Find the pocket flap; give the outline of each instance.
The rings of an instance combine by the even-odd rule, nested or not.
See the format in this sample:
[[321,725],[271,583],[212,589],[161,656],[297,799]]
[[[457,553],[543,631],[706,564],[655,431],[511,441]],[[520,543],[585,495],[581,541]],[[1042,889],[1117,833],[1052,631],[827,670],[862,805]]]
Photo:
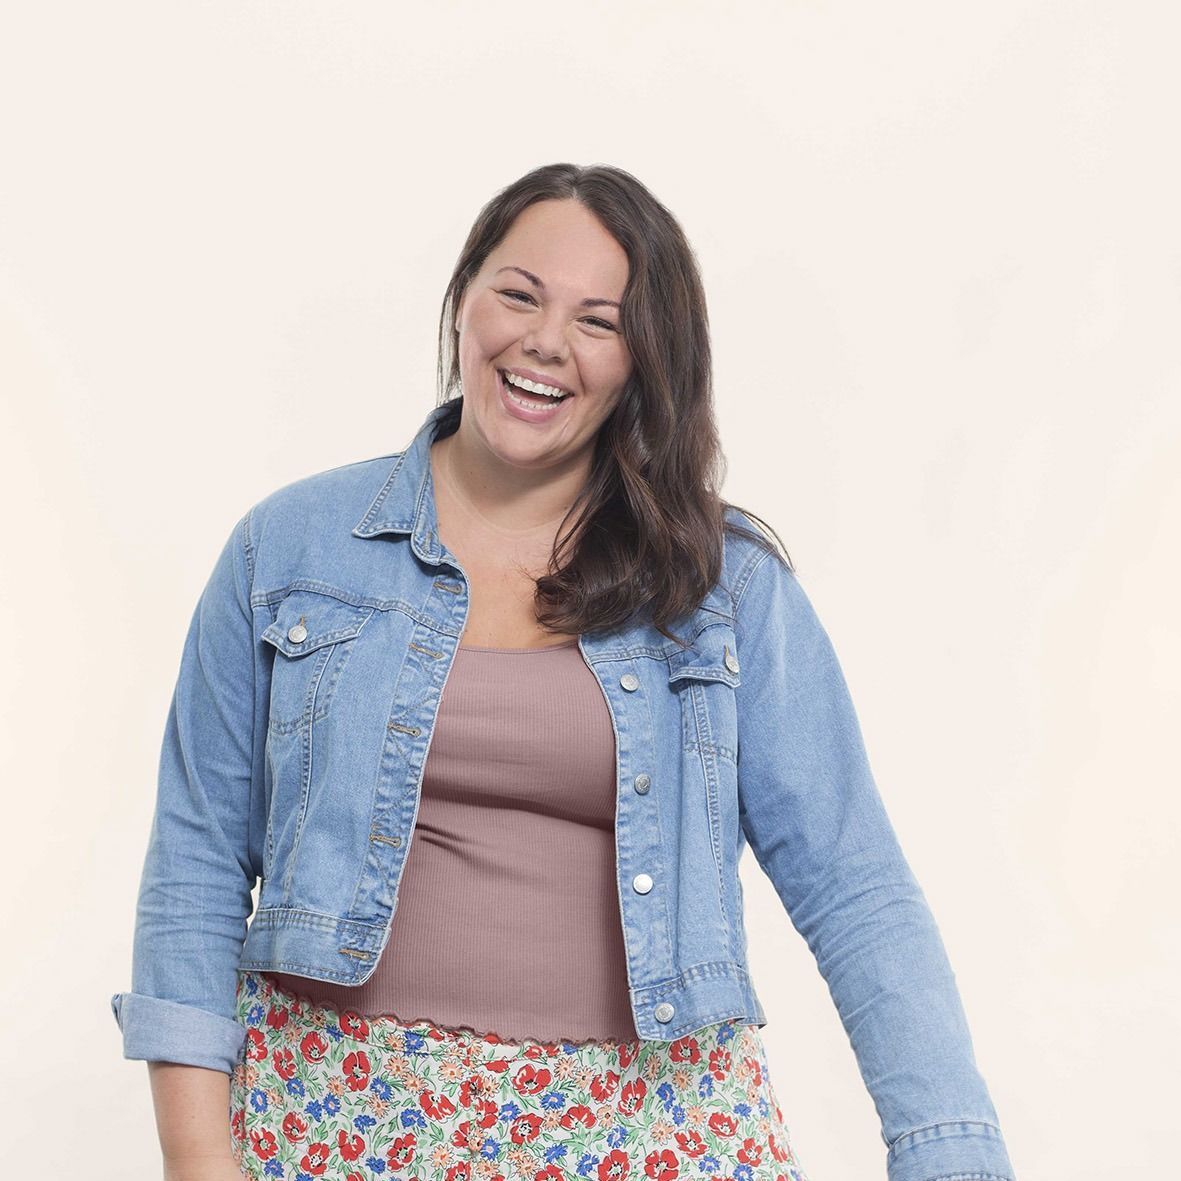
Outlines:
[[728,625],[719,625],[705,628],[695,639],[692,647],[673,652],[669,657],[670,670],[668,679],[671,684],[683,679],[695,679],[721,681],[735,688],[740,684],[740,664],[737,656],[733,631]]
[[279,603],[275,620],[262,632],[262,638],[270,643],[287,657],[298,657],[326,645],[355,637],[374,611],[373,607],[354,605],[329,595],[312,591],[300,590],[291,592]]

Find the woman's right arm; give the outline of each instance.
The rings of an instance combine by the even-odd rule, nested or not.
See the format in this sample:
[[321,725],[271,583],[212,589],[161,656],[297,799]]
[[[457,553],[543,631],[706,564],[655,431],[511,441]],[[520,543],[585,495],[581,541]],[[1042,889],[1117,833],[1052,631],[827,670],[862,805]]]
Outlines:
[[163,1181],[240,1181],[243,1175],[231,1153],[227,1121],[229,1105],[229,1075],[218,1070],[160,1061],[148,1062],[150,1083],[163,1162]]
[[165,1163],[202,1158],[230,1160],[229,1082],[247,1036],[237,1017],[237,972],[262,856],[259,834],[266,831],[259,738],[266,728],[257,724],[265,689],[254,632],[251,598],[254,564],[250,511],[241,518],[225,542],[190,621],[161,747],[155,808],[140,882],[132,952],[131,989],[110,998],[123,1038],[123,1057],[148,1061]]

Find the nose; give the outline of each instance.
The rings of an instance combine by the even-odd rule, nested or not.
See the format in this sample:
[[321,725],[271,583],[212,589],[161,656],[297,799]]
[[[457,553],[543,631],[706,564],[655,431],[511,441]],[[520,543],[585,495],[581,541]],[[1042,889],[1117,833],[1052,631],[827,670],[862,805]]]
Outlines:
[[547,363],[565,362],[568,351],[568,345],[563,332],[560,316],[557,308],[532,321],[532,326],[522,341],[523,349]]

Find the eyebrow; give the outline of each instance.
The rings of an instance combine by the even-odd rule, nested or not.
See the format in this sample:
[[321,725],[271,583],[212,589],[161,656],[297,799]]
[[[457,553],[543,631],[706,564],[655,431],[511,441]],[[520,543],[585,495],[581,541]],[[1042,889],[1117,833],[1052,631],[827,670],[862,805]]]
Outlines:
[[[532,273],[518,266],[506,266],[499,269],[496,273],[506,270],[516,271],[525,277],[536,287],[541,290],[546,289],[543,281]],[[588,307],[609,306],[619,309],[621,305],[615,301],[603,298],[587,298],[581,301],[581,306]]]

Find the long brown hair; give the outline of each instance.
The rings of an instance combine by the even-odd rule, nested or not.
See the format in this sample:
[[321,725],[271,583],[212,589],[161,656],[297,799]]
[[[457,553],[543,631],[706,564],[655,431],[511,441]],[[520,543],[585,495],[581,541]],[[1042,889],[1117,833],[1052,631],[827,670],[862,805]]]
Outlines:
[[[440,318],[437,404],[452,403],[455,410],[441,418],[436,439],[458,430],[462,407],[454,318],[465,289],[521,212],[537,200],[576,199],[593,212],[626,251],[630,273],[621,304],[621,327],[633,359],[633,372],[616,408],[598,431],[589,479],[564,520],[550,559],[549,572],[536,580],[536,618],[552,632],[571,634],[615,627],[642,610],[664,636],[675,639],[667,625],[695,611],[721,576],[723,531],[744,536],[771,550],[792,570],[791,560],[776,531],[756,515],[722,499],[717,491],[726,471],[713,412],[711,348],[705,297],[696,257],[676,219],[637,178],[616,166],[557,163],[538,167],[495,194],[475,219],[446,289]],[[761,527],[762,533],[723,519],[726,507],[736,508]]]

